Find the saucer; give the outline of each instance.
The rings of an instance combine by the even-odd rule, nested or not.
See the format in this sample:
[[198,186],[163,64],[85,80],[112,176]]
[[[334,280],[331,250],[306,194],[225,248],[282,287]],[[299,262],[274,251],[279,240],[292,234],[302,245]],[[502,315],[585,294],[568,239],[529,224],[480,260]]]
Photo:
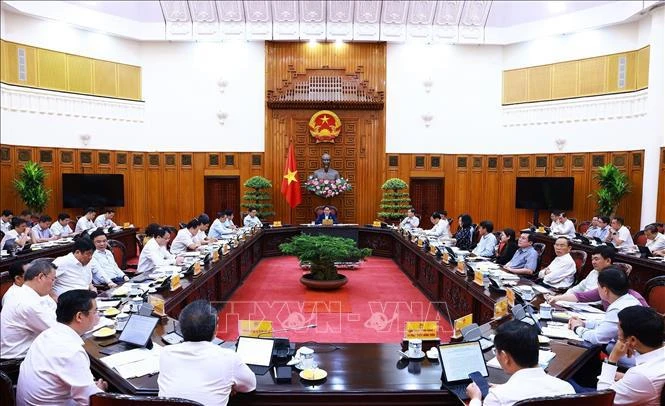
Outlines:
[[321,380],[327,377],[327,373],[326,371],[322,369],[317,368],[315,369],[308,369],[301,371],[299,375],[302,379],[310,381],[314,381]]
[[409,359],[413,359],[415,360],[422,359],[427,355],[421,349],[419,352],[415,354],[410,351],[406,352],[406,353],[409,357]]
[[116,330],[112,328],[106,327],[104,327],[92,333],[93,336],[97,338],[102,338],[109,337],[116,334]]
[[110,308],[105,310],[103,313],[104,316],[108,316],[110,317],[118,315],[120,312],[120,310],[116,308],[112,307]]
[[433,351],[431,350],[426,353],[428,359],[433,360],[437,360],[438,362],[438,350],[437,352],[435,348],[433,348]]

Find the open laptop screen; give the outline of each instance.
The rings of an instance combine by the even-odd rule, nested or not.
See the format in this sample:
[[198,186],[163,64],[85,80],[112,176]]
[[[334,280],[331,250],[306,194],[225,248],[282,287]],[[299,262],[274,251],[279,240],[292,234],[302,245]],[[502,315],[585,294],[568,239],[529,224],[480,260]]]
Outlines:
[[270,366],[274,342],[274,339],[246,337],[241,336],[238,340],[236,351],[237,353],[245,364],[249,365]]
[[488,377],[488,372],[481,348],[477,341],[465,343],[441,345],[439,348],[442,366],[446,382],[454,382],[458,381],[469,380],[469,375],[473,372],[480,372],[484,377]]
[[156,325],[159,320],[158,318],[135,314],[131,315],[118,340],[124,342],[138,346],[144,347],[150,338]]

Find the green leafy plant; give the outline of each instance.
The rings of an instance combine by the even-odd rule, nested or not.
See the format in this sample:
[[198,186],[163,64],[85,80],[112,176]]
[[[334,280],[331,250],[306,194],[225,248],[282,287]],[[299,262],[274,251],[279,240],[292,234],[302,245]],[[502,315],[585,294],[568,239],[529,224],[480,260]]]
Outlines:
[[18,178],[13,180],[14,187],[25,205],[35,213],[41,213],[46,206],[52,191],[44,187],[44,181],[46,177],[46,173],[41,165],[32,161],[28,161],[23,167]]
[[616,210],[622,198],[631,191],[630,181],[627,175],[619,170],[614,164],[608,164],[599,168],[597,173],[594,177],[598,182],[599,188],[596,193],[598,213],[605,216],[611,216],[615,215]]
[[246,191],[243,197],[245,202],[240,205],[248,210],[257,209],[257,216],[261,219],[265,219],[276,214],[272,210],[273,205],[270,202],[271,198],[269,193],[265,190],[272,188],[270,180],[260,176],[255,176],[248,179],[243,185],[251,190]]
[[349,261],[358,261],[365,258],[371,254],[372,250],[368,248],[361,249],[357,247],[356,243],[353,239],[320,235],[301,234],[292,238],[289,242],[280,244],[279,248],[282,253],[297,256],[301,262],[308,262],[311,264],[310,273],[312,279],[322,281],[328,281],[340,279],[335,266],[335,262]]
[[409,194],[403,191],[409,187],[404,181],[398,178],[389,178],[381,187],[384,191],[380,206],[383,211],[378,212],[377,216],[387,221],[393,221],[398,220],[406,216],[407,210],[411,207]]

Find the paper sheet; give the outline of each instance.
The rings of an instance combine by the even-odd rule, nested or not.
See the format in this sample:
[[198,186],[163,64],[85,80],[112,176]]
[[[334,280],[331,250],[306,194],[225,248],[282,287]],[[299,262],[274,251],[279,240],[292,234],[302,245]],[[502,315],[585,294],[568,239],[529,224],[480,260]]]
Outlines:
[[112,307],[116,307],[120,304],[120,300],[105,301],[103,300],[97,299],[97,309],[100,310],[105,310]]
[[[539,350],[539,356],[538,363],[541,367],[546,368],[549,363],[556,355],[554,352],[550,351]],[[487,366],[493,368],[497,369],[501,369],[501,367],[496,356],[490,360],[487,362]]]
[[103,327],[112,326],[116,323],[114,321],[108,318],[101,316],[98,323],[90,330],[85,333],[88,334],[102,328]]
[[548,337],[553,338],[562,338],[567,339],[580,340],[580,337],[567,327],[552,327],[548,326],[546,327],[542,327],[542,334]]
[[122,377],[126,379],[157,373],[159,370],[159,359],[162,348],[160,345],[155,344],[151,350],[143,348],[134,349],[117,353],[99,359],[103,362],[110,368],[115,369]]

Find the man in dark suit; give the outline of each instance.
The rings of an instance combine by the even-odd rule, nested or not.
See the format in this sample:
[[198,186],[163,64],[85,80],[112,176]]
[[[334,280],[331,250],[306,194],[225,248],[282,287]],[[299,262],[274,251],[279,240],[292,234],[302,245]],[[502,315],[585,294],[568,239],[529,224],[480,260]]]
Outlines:
[[338,221],[336,215],[332,214],[331,211],[330,207],[326,206],[324,206],[323,211],[317,218],[315,222],[315,224],[322,224],[324,219],[325,220],[332,220],[334,225],[338,223]]

